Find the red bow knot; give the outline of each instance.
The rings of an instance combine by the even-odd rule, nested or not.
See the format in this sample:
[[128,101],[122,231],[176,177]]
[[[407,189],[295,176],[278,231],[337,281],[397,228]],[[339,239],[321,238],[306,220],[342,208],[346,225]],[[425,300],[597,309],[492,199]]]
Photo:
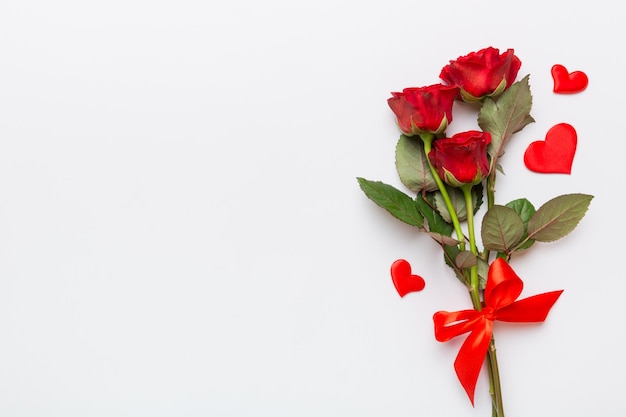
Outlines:
[[470,332],[460,349],[454,363],[455,371],[473,406],[476,383],[491,340],[493,324],[495,320],[510,322],[544,322],[550,310],[561,294],[563,290],[544,293],[516,301],[523,288],[523,282],[505,260],[498,257],[490,266],[484,294],[484,307],[479,311],[474,309],[454,312],[439,311],[433,315],[436,341],[444,342],[462,334]]

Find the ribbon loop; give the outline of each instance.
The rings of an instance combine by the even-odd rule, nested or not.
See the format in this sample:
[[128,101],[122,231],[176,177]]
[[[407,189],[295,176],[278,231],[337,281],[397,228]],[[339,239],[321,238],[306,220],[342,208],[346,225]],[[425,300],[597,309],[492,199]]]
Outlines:
[[433,318],[435,325],[435,337],[437,341],[444,342],[449,340],[459,335],[469,332],[474,328],[476,320],[480,317],[480,313],[475,310],[462,310],[464,311],[451,312],[441,311],[434,314]]

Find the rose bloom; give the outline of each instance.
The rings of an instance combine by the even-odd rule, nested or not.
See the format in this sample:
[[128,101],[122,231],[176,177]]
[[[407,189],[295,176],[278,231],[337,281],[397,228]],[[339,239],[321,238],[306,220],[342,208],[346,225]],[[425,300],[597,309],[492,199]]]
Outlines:
[[428,132],[436,134],[443,132],[452,120],[452,109],[453,103],[458,94],[458,88],[454,86],[446,86],[442,84],[437,84],[429,86],[414,88],[406,88],[401,92],[393,92],[392,97],[388,99],[388,105],[396,116],[398,125],[401,131],[408,136],[417,135]]
[[440,177],[448,184],[455,187],[459,187],[466,184],[474,185],[478,183],[489,174],[489,162],[486,149],[491,140],[490,132],[472,131],[458,133],[448,138],[443,138],[437,139],[433,142],[433,146],[428,156],[432,164],[436,169]]
[[440,78],[449,84],[460,88],[460,97],[467,102],[476,102],[487,96],[496,96],[500,94],[513,83],[521,66],[521,61],[515,54],[512,48],[501,54],[497,48],[489,47],[460,57],[443,68],[440,74]]

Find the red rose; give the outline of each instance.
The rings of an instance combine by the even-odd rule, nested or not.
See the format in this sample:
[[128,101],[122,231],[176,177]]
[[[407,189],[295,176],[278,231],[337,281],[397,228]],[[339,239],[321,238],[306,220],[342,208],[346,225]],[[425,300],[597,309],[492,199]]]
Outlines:
[[514,49],[509,49],[504,53],[500,54],[498,49],[489,47],[459,58],[443,68],[439,77],[449,84],[460,88],[460,95],[463,100],[469,102],[476,102],[486,96],[496,96],[500,94],[513,83],[521,66],[521,61],[514,53]]
[[452,107],[454,100],[458,94],[458,88],[454,86],[446,86],[442,84],[431,85],[431,86],[415,88],[406,88],[401,92],[396,92],[392,93],[392,97],[388,99],[388,104],[391,109],[396,115],[399,128],[406,136],[418,135],[422,133],[428,132],[437,134],[443,132],[452,120]]
[[437,170],[440,177],[448,184],[455,187],[459,187],[466,184],[476,185],[489,174],[489,162],[486,150],[487,146],[491,141],[491,136],[489,132],[475,131],[467,131],[456,134],[449,138],[441,138],[433,141],[433,146],[428,156],[432,164]]

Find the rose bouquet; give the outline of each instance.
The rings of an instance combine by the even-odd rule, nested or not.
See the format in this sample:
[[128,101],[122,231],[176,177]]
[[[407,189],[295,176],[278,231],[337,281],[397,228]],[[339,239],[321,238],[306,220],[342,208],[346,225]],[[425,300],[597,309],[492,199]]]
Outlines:
[[[497,48],[489,47],[451,61],[442,69],[439,77],[444,83],[408,88],[393,93],[388,102],[401,132],[395,151],[395,164],[401,183],[412,193],[407,193],[383,182],[357,178],[360,187],[367,197],[399,220],[426,234],[441,247],[444,261],[461,284],[467,287],[472,307],[453,312],[439,311],[433,314],[435,339],[442,342],[467,334],[454,363],[454,369],[473,406],[476,385],[482,365],[486,360],[492,403],[492,416],[504,417],[504,412],[492,322],[543,322],[563,290],[548,292],[520,299],[523,283],[510,264],[515,254],[529,249],[537,242],[553,242],[569,234],[579,223],[587,211],[593,196],[585,194],[568,194],[557,196],[537,207],[524,197],[502,204],[495,204],[496,175],[504,172],[500,163],[505,148],[512,136],[534,121],[530,114],[532,102],[528,75],[516,81],[522,63],[511,48],[501,54]],[[575,132],[571,125],[563,123],[552,128],[554,138],[549,145],[558,151],[551,155],[542,148],[531,153],[529,148],[524,158],[529,168],[531,163],[541,168],[533,171],[570,173],[571,161],[558,152],[575,144]],[[411,273],[411,265],[400,258],[391,265],[391,277],[400,296],[424,289],[424,279]],[[446,131],[453,120],[453,107],[462,101],[476,110],[478,129],[448,135]]]

